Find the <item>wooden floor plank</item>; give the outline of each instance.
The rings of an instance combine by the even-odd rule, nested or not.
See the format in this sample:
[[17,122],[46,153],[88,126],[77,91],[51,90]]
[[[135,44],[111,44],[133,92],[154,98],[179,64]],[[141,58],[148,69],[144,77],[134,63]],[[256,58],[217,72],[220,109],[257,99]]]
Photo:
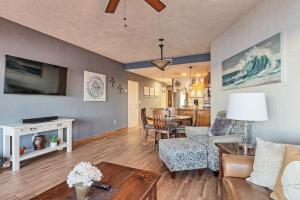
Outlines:
[[67,154],[66,151],[55,152],[39,158],[21,163],[22,169],[16,172],[6,171],[0,174],[0,199],[29,199],[52,187],[65,180],[68,174],[77,163],[81,161],[88,161],[96,164],[102,161],[110,162],[127,166],[156,172],[161,174],[162,176],[158,184],[158,200],[219,200],[217,193],[217,180],[210,171],[206,170],[202,177],[198,176],[197,171],[190,171],[177,173],[175,180],[171,179],[166,168],[159,159],[158,154],[158,150],[154,151],[152,145],[154,140],[150,139],[146,142],[142,142],[141,130],[138,126],[133,128],[125,129],[120,130],[120,133],[111,138],[106,138],[99,140],[95,139],[90,143],[75,148],[73,152]]

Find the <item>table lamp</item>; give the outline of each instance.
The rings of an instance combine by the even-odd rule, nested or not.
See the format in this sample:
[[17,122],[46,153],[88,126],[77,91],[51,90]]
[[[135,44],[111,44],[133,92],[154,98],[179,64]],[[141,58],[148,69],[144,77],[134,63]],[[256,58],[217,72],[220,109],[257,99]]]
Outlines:
[[246,134],[243,138],[243,143],[253,144],[255,143],[255,139],[253,133],[253,122],[260,121],[266,121],[268,120],[268,116],[266,102],[265,94],[263,93],[234,93],[229,95],[229,101],[227,111],[227,118],[230,119],[236,120],[247,121],[248,123]]

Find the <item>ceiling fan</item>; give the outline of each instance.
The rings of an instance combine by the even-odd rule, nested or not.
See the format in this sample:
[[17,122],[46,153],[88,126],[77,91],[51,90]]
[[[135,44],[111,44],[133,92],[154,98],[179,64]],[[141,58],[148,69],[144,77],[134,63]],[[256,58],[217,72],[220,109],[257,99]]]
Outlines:
[[[166,6],[159,0],[145,0],[146,2],[158,12],[162,11]],[[105,12],[108,13],[109,13],[113,14],[115,11],[117,7],[120,0],[110,0],[106,8]]]

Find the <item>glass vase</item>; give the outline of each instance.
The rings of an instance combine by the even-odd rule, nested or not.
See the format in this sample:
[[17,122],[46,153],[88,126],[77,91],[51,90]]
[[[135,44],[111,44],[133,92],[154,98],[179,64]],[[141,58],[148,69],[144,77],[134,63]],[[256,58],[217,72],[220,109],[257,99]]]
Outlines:
[[77,200],[88,200],[89,198],[90,193],[91,189],[91,186],[85,186],[81,184],[77,184],[79,185],[75,185],[76,196]]

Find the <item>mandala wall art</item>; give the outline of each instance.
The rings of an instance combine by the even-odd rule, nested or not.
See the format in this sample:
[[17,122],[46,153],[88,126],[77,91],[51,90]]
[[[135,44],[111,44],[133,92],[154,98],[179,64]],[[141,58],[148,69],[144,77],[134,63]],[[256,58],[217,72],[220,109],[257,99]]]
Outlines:
[[84,72],[84,101],[106,101],[106,75],[96,73],[85,71]]

